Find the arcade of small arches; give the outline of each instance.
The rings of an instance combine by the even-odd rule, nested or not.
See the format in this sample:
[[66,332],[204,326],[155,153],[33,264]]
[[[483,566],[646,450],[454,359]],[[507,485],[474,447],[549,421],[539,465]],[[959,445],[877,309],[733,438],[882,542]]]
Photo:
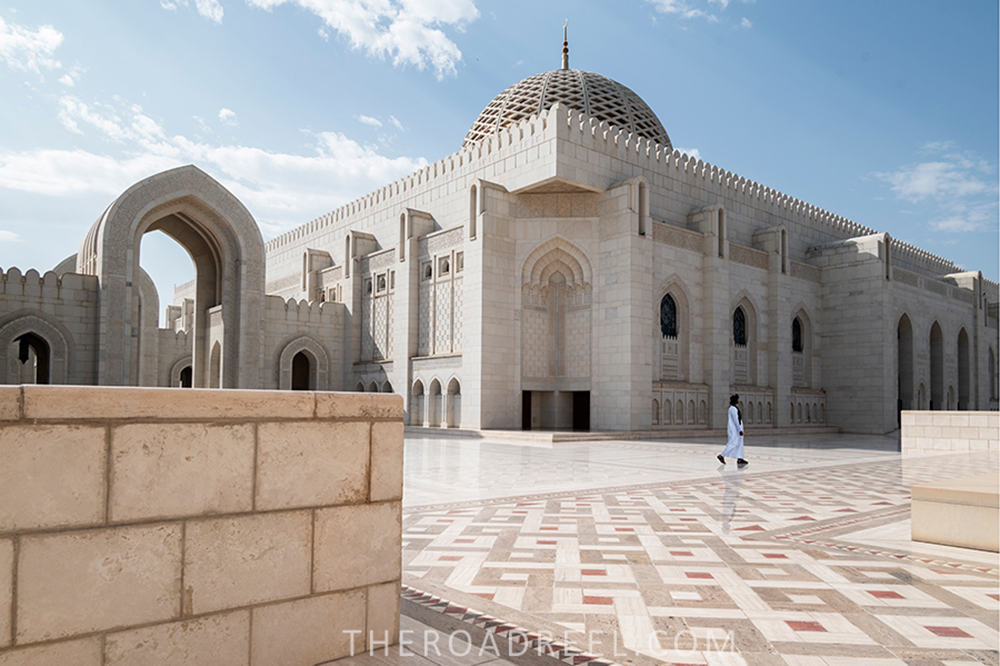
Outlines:
[[425,389],[423,378],[414,380],[410,392],[410,409],[408,415],[408,424],[414,426],[458,428],[462,426],[462,398],[460,381],[455,377],[451,377],[443,389],[442,381],[434,376]]
[[[897,345],[898,411],[907,410],[970,410],[974,408],[972,402],[972,373],[973,369],[969,331],[963,325],[957,332],[946,336],[939,320],[933,319],[923,335],[915,333],[913,323],[909,315],[904,313],[900,316],[897,326]],[[998,401],[997,352],[992,342],[988,349],[988,384],[990,401]],[[948,358],[957,360],[957,373],[947,373],[946,362]],[[919,364],[920,350],[928,350],[927,362]]]

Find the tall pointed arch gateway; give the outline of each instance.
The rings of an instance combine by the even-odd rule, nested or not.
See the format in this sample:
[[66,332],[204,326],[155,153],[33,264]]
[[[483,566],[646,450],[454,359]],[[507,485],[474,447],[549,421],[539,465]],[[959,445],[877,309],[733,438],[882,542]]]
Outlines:
[[[264,244],[252,215],[231,192],[195,166],[183,166],[141,180],[116,199],[90,229],[77,256],[77,272],[97,276],[100,286],[98,328],[100,356],[98,360],[98,385],[137,385],[139,381],[139,337],[132,332],[139,329],[140,241],[144,234],[158,229],[175,240],[188,251],[196,268],[196,287],[192,350],[194,387],[214,385],[227,388],[258,388],[262,354],[262,331],[264,296]],[[217,343],[221,352],[217,377],[210,377],[210,351]]]

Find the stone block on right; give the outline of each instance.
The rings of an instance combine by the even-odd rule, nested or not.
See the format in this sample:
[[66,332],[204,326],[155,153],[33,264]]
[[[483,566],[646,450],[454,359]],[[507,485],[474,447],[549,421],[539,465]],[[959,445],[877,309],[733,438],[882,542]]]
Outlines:
[[996,552],[1000,549],[997,526],[1000,521],[1000,473],[995,472],[943,481],[912,487],[912,540]]

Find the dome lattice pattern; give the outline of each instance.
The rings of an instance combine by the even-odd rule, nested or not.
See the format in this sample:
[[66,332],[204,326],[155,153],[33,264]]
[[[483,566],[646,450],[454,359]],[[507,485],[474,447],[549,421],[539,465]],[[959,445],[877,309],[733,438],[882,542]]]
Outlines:
[[492,100],[478,117],[463,141],[463,149],[470,146],[508,126],[532,115],[543,112],[558,102],[641,137],[653,140],[668,148],[672,147],[668,135],[653,111],[638,95],[624,85],[598,74],[570,69],[560,69],[531,76],[509,87]]

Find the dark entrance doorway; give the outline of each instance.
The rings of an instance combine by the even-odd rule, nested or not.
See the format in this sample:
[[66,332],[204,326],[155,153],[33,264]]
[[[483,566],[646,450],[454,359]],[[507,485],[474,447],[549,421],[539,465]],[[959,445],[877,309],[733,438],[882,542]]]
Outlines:
[[573,394],[573,431],[589,431],[590,427],[590,395],[589,391],[575,391]]
[[179,383],[180,387],[187,388],[192,387],[192,366],[187,366],[182,369],[180,374]]
[[34,367],[33,380],[34,384],[49,384],[50,362],[50,352],[48,342],[31,332],[21,335],[13,341],[18,344],[18,358],[22,365],[31,361]]
[[311,365],[308,357],[303,352],[299,352],[293,357],[292,364],[291,390],[310,390],[310,385]]
[[531,430],[531,410],[532,404],[531,395],[531,391],[522,391],[522,430]]

